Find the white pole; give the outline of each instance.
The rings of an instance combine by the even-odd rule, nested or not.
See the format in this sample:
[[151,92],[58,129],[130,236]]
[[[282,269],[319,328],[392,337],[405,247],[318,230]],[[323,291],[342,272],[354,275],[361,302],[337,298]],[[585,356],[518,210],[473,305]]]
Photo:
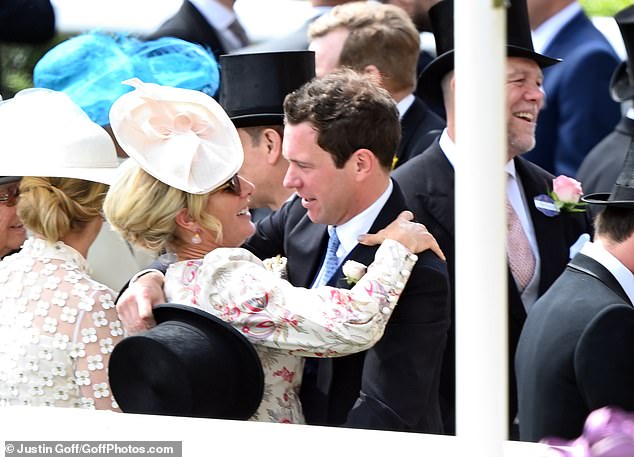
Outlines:
[[506,129],[505,113],[506,17],[503,0],[455,0],[456,145],[458,150],[455,167],[456,285],[456,392],[457,436],[465,448],[463,455],[497,457],[503,455],[503,442],[507,436],[508,375],[507,370],[507,295],[505,245],[506,236],[504,202],[505,195]]

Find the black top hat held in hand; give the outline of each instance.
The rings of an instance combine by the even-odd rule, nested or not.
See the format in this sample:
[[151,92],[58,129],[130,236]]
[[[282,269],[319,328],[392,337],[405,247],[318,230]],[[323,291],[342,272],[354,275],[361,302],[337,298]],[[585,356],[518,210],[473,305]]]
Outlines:
[[153,311],[157,326],[138,335],[127,337],[114,347],[109,363],[109,379],[113,395],[123,412],[133,413],[245,420],[254,414],[262,399],[264,378],[260,360],[251,343],[235,329],[225,322],[206,312],[194,307],[174,304],[158,305]]

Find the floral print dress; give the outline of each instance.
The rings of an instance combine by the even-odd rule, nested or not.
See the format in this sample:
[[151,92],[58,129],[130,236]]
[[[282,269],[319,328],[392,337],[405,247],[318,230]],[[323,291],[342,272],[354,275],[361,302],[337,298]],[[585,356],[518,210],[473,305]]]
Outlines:
[[91,279],[89,266],[81,254],[62,242],[53,243],[37,238],[26,240],[20,252],[4,258],[0,263],[0,406],[21,405],[91,408],[119,410],[110,392],[107,376],[108,360],[113,347],[123,336],[123,328],[116,314],[113,290]]
[[230,323],[253,343],[261,360],[265,376],[263,400],[251,420],[305,424],[299,396],[304,361],[303,357],[336,357],[367,350],[379,340],[409,276],[417,258],[398,242],[386,240],[377,251],[374,261],[363,276],[351,290],[343,290],[325,286],[314,289],[297,288],[280,278],[279,272],[267,271],[262,261],[244,249],[218,248],[200,260],[182,261],[171,265],[166,273],[165,291],[168,302],[196,306]]

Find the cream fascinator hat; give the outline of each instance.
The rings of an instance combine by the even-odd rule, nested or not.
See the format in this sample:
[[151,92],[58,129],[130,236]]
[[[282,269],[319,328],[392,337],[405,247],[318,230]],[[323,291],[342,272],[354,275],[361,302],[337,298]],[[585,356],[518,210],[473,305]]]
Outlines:
[[0,103],[0,151],[5,157],[2,166],[3,175],[75,178],[104,183],[111,184],[116,176],[119,163],[112,139],[102,127],[90,120],[83,110],[72,101],[68,95],[60,92],[40,88],[22,90],[12,98]]
[[115,101],[110,111],[110,122],[112,130],[121,147],[132,158],[148,173],[165,184],[192,194],[205,194],[220,186],[237,173],[243,163],[243,151],[237,131],[226,113],[214,99],[199,91],[164,86],[143,82],[135,78],[123,82],[137,89],[123,95]]

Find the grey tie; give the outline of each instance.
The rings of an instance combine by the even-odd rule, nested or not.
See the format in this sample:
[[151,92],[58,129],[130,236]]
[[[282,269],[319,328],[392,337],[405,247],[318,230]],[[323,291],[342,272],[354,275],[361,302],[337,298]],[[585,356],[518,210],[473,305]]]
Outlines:
[[241,47],[247,46],[249,43],[249,39],[245,31],[237,19],[230,24],[228,28],[234,35],[237,38],[241,45]]

